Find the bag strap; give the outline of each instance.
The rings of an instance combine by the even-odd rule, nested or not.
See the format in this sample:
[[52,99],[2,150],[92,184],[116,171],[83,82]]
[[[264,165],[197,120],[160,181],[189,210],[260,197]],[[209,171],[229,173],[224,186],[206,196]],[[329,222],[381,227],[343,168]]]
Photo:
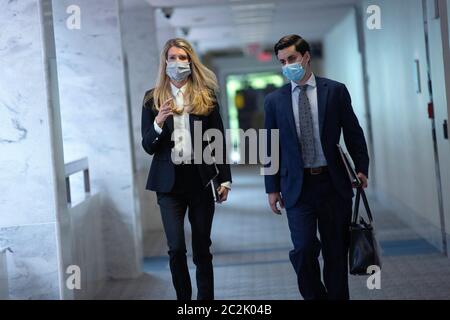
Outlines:
[[366,195],[363,188],[360,186],[358,186],[356,195],[355,200],[354,208],[353,212],[352,223],[357,223],[359,212],[359,207],[360,199],[362,196],[364,206],[370,223],[372,223],[373,219]]

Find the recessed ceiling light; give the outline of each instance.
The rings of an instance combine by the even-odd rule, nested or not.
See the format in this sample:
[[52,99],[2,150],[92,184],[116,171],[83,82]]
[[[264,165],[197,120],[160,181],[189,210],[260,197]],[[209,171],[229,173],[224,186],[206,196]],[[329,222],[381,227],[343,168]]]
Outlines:
[[205,17],[196,17],[192,19],[194,20],[193,21],[197,23],[199,23],[205,21]]
[[239,32],[246,33],[260,33],[264,32],[269,29],[269,26],[267,24],[261,25],[259,25],[256,29],[255,25],[249,25],[239,24],[241,25],[237,25],[236,28]]
[[236,18],[244,18],[263,17],[272,17],[273,15],[273,11],[264,11],[258,10],[260,11],[241,11],[233,12],[233,16]]
[[257,4],[248,4],[236,5],[232,5],[231,8],[234,11],[241,11],[250,10],[267,9],[271,9],[275,7],[275,4],[273,3],[259,3]]
[[241,18],[235,19],[235,23],[238,24],[244,24],[263,23],[268,23],[272,21],[272,17],[255,17],[251,18]]

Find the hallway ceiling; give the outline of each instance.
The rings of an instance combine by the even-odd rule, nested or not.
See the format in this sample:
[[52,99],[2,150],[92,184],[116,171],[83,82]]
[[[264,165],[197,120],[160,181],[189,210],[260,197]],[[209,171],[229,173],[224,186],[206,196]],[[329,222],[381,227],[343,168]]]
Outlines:
[[166,18],[161,10],[157,10],[157,21],[158,25],[168,24],[177,28],[179,34],[194,43],[200,52],[216,51],[238,49],[248,49],[254,46],[264,48],[272,48],[274,43],[282,36],[287,34],[296,33],[312,42],[321,40],[328,30],[343,17],[358,0],[217,0],[145,0],[153,6],[160,8],[173,8],[173,13],[170,19]]

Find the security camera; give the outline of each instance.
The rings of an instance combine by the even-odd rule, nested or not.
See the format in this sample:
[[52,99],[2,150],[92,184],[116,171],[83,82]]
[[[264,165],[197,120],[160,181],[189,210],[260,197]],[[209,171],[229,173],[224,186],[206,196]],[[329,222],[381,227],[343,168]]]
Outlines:
[[181,27],[181,31],[183,35],[183,36],[187,37],[189,35],[190,29],[189,27]]
[[174,8],[170,7],[164,7],[160,9],[162,10],[162,12],[167,19],[170,19],[173,14],[174,10]]

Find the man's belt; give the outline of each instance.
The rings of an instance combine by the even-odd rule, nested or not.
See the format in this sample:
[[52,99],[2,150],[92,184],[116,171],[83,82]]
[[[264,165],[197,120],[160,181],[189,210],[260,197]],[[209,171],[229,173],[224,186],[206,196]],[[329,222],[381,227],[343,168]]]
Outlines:
[[310,175],[319,175],[323,173],[328,171],[328,167],[326,166],[320,166],[322,167],[308,168],[304,168],[304,170],[305,174]]

